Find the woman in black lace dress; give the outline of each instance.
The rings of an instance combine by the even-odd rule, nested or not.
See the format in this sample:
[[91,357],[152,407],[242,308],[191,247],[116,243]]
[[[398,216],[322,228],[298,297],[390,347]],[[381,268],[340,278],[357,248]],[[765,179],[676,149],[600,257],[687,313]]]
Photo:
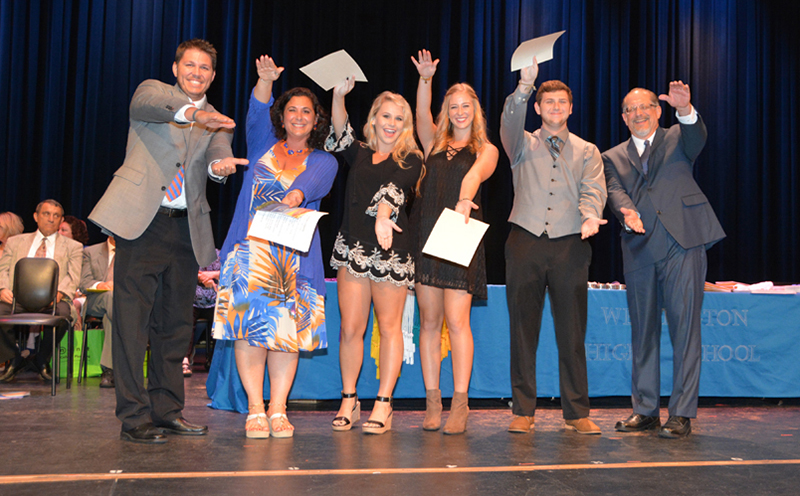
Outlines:
[[494,171],[498,158],[498,149],[489,142],[485,128],[485,118],[474,90],[469,84],[457,83],[448,89],[435,124],[431,111],[431,80],[439,60],[433,60],[429,51],[421,49],[417,60],[411,57],[420,75],[417,93],[417,132],[424,150],[426,174],[420,184],[420,196],[415,203],[413,216],[419,223],[419,245],[417,250],[416,291],[421,323],[420,340],[421,363],[426,390],[426,416],[422,426],[426,430],[438,430],[441,424],[441,393],[439,385],[441,356],[441,335],[445,320],[451,342],[454,389],[450,415],[443,430],[445,434],[459,434],[465,432],[468,410],[468,392],[473,360],[473,340],[470,325],[471,298],[487,299],[484,247],[481,243],[469,266],[465,267],[420,253],[443,208],[450,208],[463,215],[466,223],[472,217],[480,220],[480,186]]
[[413,119],[410,107],[401,95],[383,91],[374,101],[364,128],[365,142],[356,141],[348,121],[343,98],[354,87],[354,79],[350,78],[333,89],[332,118],[336,141],[327,148],[340,151],[350,168],[347,181],[344,218],[335,242],[331,264],[337,271],[337,284],[341,319],[340,364],[343,387],[341,407],[332,424],[335,431],[349,430],[360,416],[360,406],[356,394],[356,384],[363,360],[363,342],[372,302],[380,332],[380,385],[374,408],[368,421],[361,425],[364,433],[381,434],[391,428],[392,413],[391,396],[401,367],[403,355],[402,317],[407,291],[414,283],[414,237],[410,231],[405,210],[406,202],[413,193],[422,169],[422,156],[413,137]]

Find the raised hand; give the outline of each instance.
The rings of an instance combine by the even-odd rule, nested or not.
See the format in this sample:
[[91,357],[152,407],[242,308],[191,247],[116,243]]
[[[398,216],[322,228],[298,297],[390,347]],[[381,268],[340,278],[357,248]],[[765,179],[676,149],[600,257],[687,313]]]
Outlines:
[[635,232],[640,234],[644,234],[645,230],[642,222],[637,212],[633,210],[625,208],[619,209],[624,216],[624,222],[627,227]]
[[665,101],[678,111],[679,115],[688,115],[691,110],[691,94],[689,86],[681,81],[674,81],[669,84],[669,94],[662,94],[658,96],[659,100]]
[[355,76],[350,76],[333,87],[333,96],[343,97],[349,93],[354,88],[355,84]]
[[530,66],[523,67],[520,71],[520,83],[529,86],[533,86],[538,75],[538,63],[536,57],[533,57],[532,62]]
[[420,77],[426,78],[430,78],[435,74],[439,59],[433,60],[430,51],[423,49],[418,52],[418,59],[411,58],[419,73]]
[[255,62],[258,75],[260,79],[270,82],[276,81],[284,70],[284,67],[278,67],[275,63],[272,58],[266,55],[261,55]]

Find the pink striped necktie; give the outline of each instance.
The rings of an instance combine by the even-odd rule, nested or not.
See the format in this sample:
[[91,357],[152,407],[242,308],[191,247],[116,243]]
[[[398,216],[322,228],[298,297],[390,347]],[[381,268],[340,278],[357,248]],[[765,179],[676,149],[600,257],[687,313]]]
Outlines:
[[166,195],[167,198],[170,202],[173,201],[180,196],[183,190],[184,182],[184,167],[182,164],[175,177],[170,185],[167,190]]

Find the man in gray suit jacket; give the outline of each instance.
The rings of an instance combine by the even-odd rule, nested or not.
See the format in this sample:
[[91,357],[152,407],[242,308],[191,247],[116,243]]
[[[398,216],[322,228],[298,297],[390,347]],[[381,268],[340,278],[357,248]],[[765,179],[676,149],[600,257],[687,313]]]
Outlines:
[[[173,71],[178,83],[173,86],[149,79],[139,85],[131,100],[129,139],[124,163],[115,173],[111,184],[88,218],[116,238],[113,314],[113,358],[117,404],[116,413],[122,424],[121,439],[141,443],[166,443],[163,432],[185,435],[204,435],[208,427],[191,424],[182,417],[184,390],[181,362],[192,330],[192,304],[198,267],[210,264],[215,258],[209,207],[205,193],[207,177],[221,182],[247,160],[233,158],[231,148],[233,120],[215,111],[206,99],[206,92],[215,76],[216,51],[210,43],[197,39],[184,42],[177,48]],[[151,354],[148,369],[148,386],[144,388],[143,361],[149,340]]]
[[115,249],[115,240],[113,236],[109,236],[105,242],[96,244],[85,248],[83,254],[82,274],[80,285],[81,291],[87,295],[84,307],[86,315],[101,318],[104,332],[104,340],[100,363],[103,371],[100,384],[101,388],[114,388],[112,346],[113,323],[112,325],[113,309],[113,269]]
[[[637,87],[627,94],[622,103],[622,116],[632,135],[630,139],[602,154],[611,210],[624,225],[621,242],[632,333],[632,392],[633,414],[627,419],[616,424],[616,429],[624,432],[660,429],[659,436],[667,438],[685,437],[691,433],[691,418],[696,417],[701,359],[701,312],[707,264],[706,249],[726,236],[708,201],[693,177],[694,162],[704,147],[707,136],[705,125],[692,106],[689,86],[679,81],[670,82],[669,94],[657,96],[651,91]],[[673,389],[669,404],[669,420],[661,427],[659,415],[661,308],[665,308],[673,349]],[[660,98],[676,109],[679,123],[667,129],[660,128],[658,123],[661,113]]]
[[[76,291],[80,277],[82,254],[82,245],[78,242],[60,235],[58,229],[63,218],[63,208],[58,201],[47,199],[39,204],[34,215],[38,228],[36,232],[17,235],[8,239],[0,260],[0,315],[7,315],[11,313],[13,298],[14,270],[17,262],[22,258],[39,256],[53,259],[59,264],[59,280],[56,310],[56,315],[69,317],[72,298]],[[13,358],[12,362],[0,379],[0,382],[11,382],[22,369],[25,358],[14,342],[13,328],[0,330],[0,362]],[[49,381],[51,378],[46,368],[52,356],[52,339],[41,339],[39,350],[33,362],[42,379]],[[57,342],[63,337],[64,331],[58,331]],[[16,313],[26,311],[17,305]]]

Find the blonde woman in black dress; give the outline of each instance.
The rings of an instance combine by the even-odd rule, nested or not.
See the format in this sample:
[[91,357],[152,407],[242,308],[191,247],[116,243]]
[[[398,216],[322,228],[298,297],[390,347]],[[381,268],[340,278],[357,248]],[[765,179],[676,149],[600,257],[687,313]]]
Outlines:
[[413,61],[420,75],[417,93],[417,133],[424,150],[426,174],[420,184],[420,195],[414,206],[414,217],[420,227],[415,287],[421,320],[420,343],[421,363],[426,390],[426,415],[422,426],[426,430],[440,429],[442,408],[440,387],[441,335],[444,320],[447,325],[451,344],[454,390],[450,415],[443,430],[444,434],[459,434],[465,432],[468,412],[468,392],[473,360],[473,339],[470,324],[472,298],[487,299],[484,247],[482,242],[468,268],[423,254],[421,250],[442,210],[447,207],[463,215],[466,223],[471,218],[481,219],[480,202],[480,185],[494,172],[498,158],[498,149],[488,140],[483,112],[473,87],[464,83],[456,83],[446,92],[440,113],[434,123],[431,108],[432,93],[431,82],[439,60],[433,60],[429,51],[421,50]]
[[343,222],[335,242],[331,264],[337,271],[337,285],[341,318],[340,363],[343,388],[341,408],[331,425],[335,431],[350,430],[360,416],[360,405],[356,393],[356,385],[363,361],[364,337],[372,303],[380,332],[380,383],[375,405],[368,421],[362,424],[362,432],[370,434],[382,434],[391,428],[392,414],[392,394],[401,368],[403,355],[402,317],[407,291],[414,284],[414,237],[410,231],[405,210],[406,203],[413,194],[422,169],[422,156],[413,137],[413,118],[410,107],[402,96],[387,91],[380,94],[374,101],[364,128],[365,142],[355,140],[348,122],[344,98],[354,87],[354,78],[350,78],[333,89],[332,120],[336,141],[326,148],[340,151],[349,166]]

